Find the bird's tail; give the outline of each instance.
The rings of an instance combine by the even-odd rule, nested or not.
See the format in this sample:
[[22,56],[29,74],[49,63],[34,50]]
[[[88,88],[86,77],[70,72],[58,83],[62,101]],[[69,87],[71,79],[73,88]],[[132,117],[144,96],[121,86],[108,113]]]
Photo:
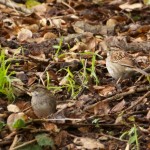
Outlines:
[[143,75],[147,76],[145,77],[150,77],[150,74],[149,74],[143,70],[139,68],[134,68],[132,69],[142,74]]

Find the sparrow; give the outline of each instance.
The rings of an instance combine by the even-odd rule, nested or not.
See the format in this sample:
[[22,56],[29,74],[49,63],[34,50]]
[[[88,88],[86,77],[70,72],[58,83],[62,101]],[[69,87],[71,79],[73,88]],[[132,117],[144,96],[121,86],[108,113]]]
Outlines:
[[120,81],[120,80],[128,78],[134,74],[134,72],[138,72],[146,76],[149,76],[148,73],[147,73],[138,67],[136,61],[125,51],[120,49],[120,48],[114,47],[116,48],[112,48],[109,50],[107,50],[106,67],[110,75],[115,79]]
[[31,100],[31,105],[35,114],[38,118],[45,118],[56,112],[56,104],[57,98],[48,90],[44,87],[39,85],[35,85],[29,89],[30,92],[32,97]]

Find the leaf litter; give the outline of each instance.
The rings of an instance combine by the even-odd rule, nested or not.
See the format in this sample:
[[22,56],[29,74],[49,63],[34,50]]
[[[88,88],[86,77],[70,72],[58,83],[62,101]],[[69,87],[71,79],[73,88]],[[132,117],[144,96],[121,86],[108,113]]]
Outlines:
[[[148,150],[150,147],[150,126],[149,124],[150,116],[149,89],[150,91],[149,79],[137,74],[133,75],[130,80],[124,80],[121,84],[122,91],[118,91],[113,80],[108,73],[105,65],[106,53],[103,41],[107,40],[110,46],[115,46],[123,49],[131,54],[136,60],[141,68],[149,72],[150,60],[149,50],[150,48],[150,32],[149,7],[148,2],[135,1],[132,3],[116,1],[84,1],[86,0],[76,1],[71,0],[67,1],[44,0],[46,1],[39,1],[38,5],[31,8],[25,8],[25,3],[19,5],[13,1],[13,8],[10,7],[9,3],[0,2],[0,25],[1,31],[0,38],[1,48],[4,50],[7,70],[7,78],[10,82],[13,90],[14,97],[8,100],[8,92],[1,92],[0,107],[0,148],[3,149],[21,150],[26,149],[73,149],[137,149]],[[57,106],[57,112],[47,118],[37,118],[33,112],[30,103],[31,98],[27,90],[34,84],[40,84],[44,86],[58,97]],[[1,86],[8,89],[6,84]]]

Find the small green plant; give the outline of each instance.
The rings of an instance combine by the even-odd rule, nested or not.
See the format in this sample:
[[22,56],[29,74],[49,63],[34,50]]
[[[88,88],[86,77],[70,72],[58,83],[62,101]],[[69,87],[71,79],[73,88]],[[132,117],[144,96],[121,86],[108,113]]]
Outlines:
[[51,85],[51,84],[50,80],[51,82],[49,74],[47,71],[46,73],[47,81],[46,79],[47,83],[47,86],[46,87],[48,90],[53,89],[54,94],[56,91],[61,91],[62,89],[62,87],[60,86],[55,86]]
[[5,59],[5,54],[3,49],[1,47],[0,49],[0,93],[4,94],[5,95],[6,95],[9,100],[14,99],[15,95],[14,97],[13,90],[11,84],[12,78],[11,80],[11,75],[15,73],[14,72],[8,73],[8,70],[10,66],[10,63],[8,66],[7,63],[9,60],[10,59]]
[[[96,74],[96,66],[95,68],[96,62],[96,58],[97,56],[101,58],[97,53],[89,52],[85,52],[87,53],[80,53],[80,55],[92,55],[92,63],[91,67],[87,68],[87,59],[81,59],[81,62],[83,67],[78,71],[71,72],[70,68],[69,67],[65,69],[61,69],[58,71],[65,70],[66,72],[66,74],[64,78],[63,79],[63,84],[58,87],[59,86],[55,86],[51,85],[50,81],[50,77],[48,73],[47,71],[47,89],[53,89],[55,91],[59,91],[63,89],[67,89],[67,91],[71,93],[71,97],[75,98],[81,91],[84,87],[87,87],[88,82],[89,84],[89,79],[90,77],[94,79],[95,83],[98,84],[99,82],[98,78]],[[58,50],[56,53],[57,56],[58,54],[61,46],[61,42],[60,42]]]
[[150,0],[143,0],[144,4],[146,5],[150,5]]
[[94,54],[92,58],[92,62],[91,71],[91,75],[90,76],[94,78],[96,84],[100,83],[99,82],[98,78],[96,74],[96,70],[95,66],[96,60],[96,54]]
[[37,5],[38,5],[42,4],[36,0],[26,0],[25,3],[26,7],[30,9],[31,8]]
[[87,60],[83,59],[81,59],[81,61],[83,68],[80,70],[78,75],[80,80],[82,84],[82,87],[87,87],[87,85],[89,81],[89,77],[87,71]]
[[5,125],[5,123],[0,121],[0,132],[2,130]]
[[15,56],[17,56],[21,53],[23,57],[25,54],[25,52],[23,51],[25,51],[23,47],[21,46],[19,47],[15,50],[13,55],[13,59],[15,59]]
[[139,145],[138,139],[137,128],[135,124],[134,125],[130,130],[123,133],[120,138],[123,139],[123,138],[127,138],[128,136],[128,142],[130,146],[132,143],[132,146],[135,142],[136,145],[131,149],[135,149],[136,147],[136,150],[140,150]]
[[[74,98],[78,95],[81,90],[81,85],[77,84],[74,78],[74,76],[72,72],[70,71],[69,67],[65,69],[62,70],[65,70],[67,74],[65,76],[63,79],[63,84],[58,87],[59,86],[52,86],[50,83],[50,78],[47,72],[47,88],[48,90],[53,89],[55,91],[59,91],[63,89],[67,89],[67,90],[70,94],[72,98]],[[59,70],[60,71],[63,69]]]
[[148,82],[150,83],[150,76],[148,76],[146,77]]
[[54,45],[53,48],[57,49],[55,55],[55,57],[58,57],[58,55],[61,49],[62,49],[63,37],[61,37],[59,43],[59,45]]
[[92,123],[93,125],[94,123],[95,127],[99,128],[97,127],[99,127],[99,123],[100,119],[98,118],[97,118],[93,120]]
[[90,68],[87,68],[87,69],[90,73],[90,77],[93,78],[96,84],[97,86],[99,82],[99,80],[96,74],[96,66],[95,68],[96,64],[96,58],[97,56],[101,58],[101,56],[96,53],[90,52],[88,52],[88,54],[92,54],[93,55],[92,58],[92,64]]
[[17,129],[21,129],[22,128],[26,126],[24,125],[26,125],[24,120],[23,119],[20,119],[16,120],[13,124],[13,128]]
[[65,69],[67,73],[65,77],[66,82],[64,86],[66,89],[67,87],[68,92],[71,92],[71,97],[73,97],[73,98],[77,96],[79,93],[81,89],[81,86],[79,85],[75,82],[73,73],[70,71],[69,67],[66,69]]
[[52,138],[48,136],[50,135],[46,134],[38,134],[38,136],[37,134],[35,138],[37,141],[38,145],[44,147],[42,146],[47,146],[53,148],[54,148],[54,142]]

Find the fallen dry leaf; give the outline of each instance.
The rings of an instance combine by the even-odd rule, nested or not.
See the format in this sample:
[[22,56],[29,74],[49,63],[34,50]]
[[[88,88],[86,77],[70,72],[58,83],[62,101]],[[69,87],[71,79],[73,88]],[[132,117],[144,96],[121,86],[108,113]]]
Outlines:
[[105,85],[101,86],[93,86],[93,88],[97,90],[100,96],[102,96],[106,97],[110,95],[114,95],[112,94],[116,93],[116,89],[115,86],[111,85]]
[[126,102],[123,100],[120,102],[111,109],[111,113],[116,112],[120,112],[122,109],[123,111],[123,109],[125,106]]
[[67,132],[63,130],[64,131],[60,131],[56,137],[55,140],[55,144],[58,146],[60,146],[66,142],[67,142],[68,133]]
[[21,42],[29,40],[31,37],[32,39],[32,32],[28,29],[22,28],[21,31],[18,32],[18,34],[17,39]]
[[94,114],[107,115],[108,115],[108,114],[110,110],[110,108],[108,102],[106,102],[102,101],[98,103],[94,108]]
[[43,123],[44,126],[47,131],[54,132],[59,132],[61,130],[57,127],[58,126],[53,123]]
[[89,150],[96,149],[105,149],[105,146],[101,143],[94,139],[88,138],[84,137],[86,138],[80,138],[78,137],[74,139],[74,143],[78,145],[81,145],[83,149],[84,148]]

